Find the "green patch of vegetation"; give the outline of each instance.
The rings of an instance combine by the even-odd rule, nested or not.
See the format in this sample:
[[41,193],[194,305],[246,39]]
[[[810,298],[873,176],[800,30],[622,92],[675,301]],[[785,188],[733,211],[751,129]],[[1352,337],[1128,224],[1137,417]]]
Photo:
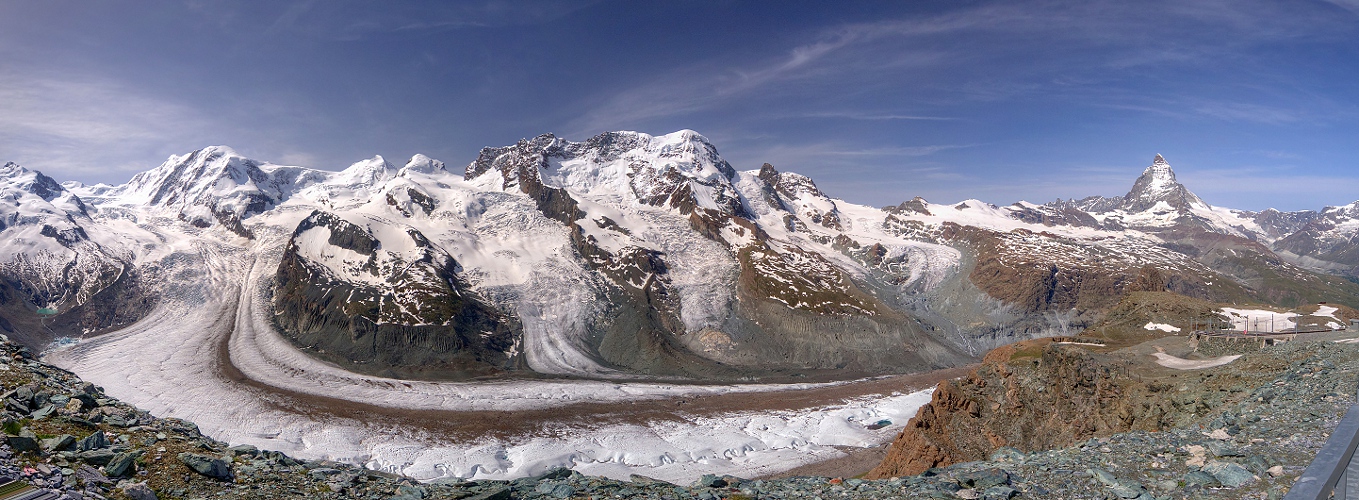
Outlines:
[[1015,350],[1010,357],[1010,361],[1016,361],[1028,359],[1040,359],[1043,351],[1043,345],[1035,344],[1031,345],[1027,345]]

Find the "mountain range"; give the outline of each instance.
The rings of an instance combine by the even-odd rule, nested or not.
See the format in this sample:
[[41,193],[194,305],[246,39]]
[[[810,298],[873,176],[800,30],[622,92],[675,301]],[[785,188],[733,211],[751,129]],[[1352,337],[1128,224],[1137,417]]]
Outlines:
[[992,347],[1028,338],[1063,335],[1096,323],[1130,291],[1167,291],[1205,300],[1291,306],[1324,300],[1359,308],[1359,203],[1311,212],[1243,211],[1209,205],[1177,181],[1169,163],[1158,154],[1125,195],[997,206],[973,199],[950,205],[915,199],[881,209],[831,198],[808,177],[765,166],[737,171],[704,136],[687,130],[663,136],[613,131],[576,143],[549,134],[483,150],[460,171],[420,154],[398,167],[377,156],[336,172],[261,162],[217,145],[174,157],[118,186],[63,183],[9,162],[0,173],[0,330],[29,346],[119,330],[173,304],[193,303],[195,290],[180,285],[199,281],[239,282],[247,266],[209,264],[248,261],[268,268],[273,279],[260,290],[239,286],[234,293],[267,298],[277,333],[310,354],[357,372],[408,378],[455,379],[504,376],[734,380],[853,376],[917,371],[967,363]]

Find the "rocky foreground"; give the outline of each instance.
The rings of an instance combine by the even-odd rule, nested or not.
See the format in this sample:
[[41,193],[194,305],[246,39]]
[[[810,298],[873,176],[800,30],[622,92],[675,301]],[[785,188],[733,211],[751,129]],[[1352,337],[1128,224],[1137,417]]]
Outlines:
[[[725,499],[784,498],[1092,498],[1157,499],[1168,498],[1279,498],[1306,466],[1354,399],[1359,348],[1324,339],[1264,347],[1224,366],[1184,372],[1119,409],[1160,407],[1179,414],[1157,413],[1156,422],[1174,424],[1169,430],[1136,430],[1100,435],[1097,424],[1049,427],[1053,433],[1088,428],[1091,436],[1064,448],[1027,453],[1009,445],[990,450],[988,459],[930,468],[920,474],[876,480],[812,477],[759,480],[706,476],[694,485],[676,485],[635,475],[630,482],[588,476],[560,468],[540,477],[506,481],[457,481],[426,485],[395,475],[337,463],[297,460],[279,453],[223,443],[201,435],[193,423],[175,419],[160,419],[106,396],[101,389],[65,371],[37,361],[26,348],[0,341],[0,363],[5,441],[0,447],[0,476],[21,481],[65,499],[114,498],[328,498],[397,499],[676,498]],[[1135,370],[1112,375],[1137,379]],[[1050,349],[1082,349],[1052,344]],[[893,466],[885,462],[878,474]]]

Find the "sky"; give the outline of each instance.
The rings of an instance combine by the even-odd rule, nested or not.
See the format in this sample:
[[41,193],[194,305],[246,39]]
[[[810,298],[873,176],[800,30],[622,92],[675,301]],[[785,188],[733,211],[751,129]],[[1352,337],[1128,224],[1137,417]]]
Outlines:
[[508,0],[454,2],[47,0],[40,2],[0,2],[0,161],[12,161],[62,180],[119,184],[175,155],[220,143],[257,160],[335,170],[378,154],[397,164],[419,152],[461,168],[483,147],[506,145],[547,132],[578,142],[605,131],[633,130],[657,135],[690,128],[706,136],[737,170],[756,169],[763,163],[810,176],[830,195],[856,203],[887,206],[918,196],[945,204],[973,198],[997,204],[1124,194],[1157,152],[1165,156],[1182,182],[1210,204],[1245,209],[1318,209],[1359,199],[1359,0],[979,1],[844,2],[622,1],[525,2]]

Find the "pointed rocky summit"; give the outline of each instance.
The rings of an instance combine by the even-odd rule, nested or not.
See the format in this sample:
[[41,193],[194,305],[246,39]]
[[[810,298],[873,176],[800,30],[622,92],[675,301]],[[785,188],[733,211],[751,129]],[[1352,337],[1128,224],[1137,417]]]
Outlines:
[[1203,201],[1178,182],[1171,167],[1161,154],[1157,154],[1151,166],[1147,167],[1124,198],[1123,209],[1129,212],[1141,212],[1154,208],[1159,202],[1165,202],[1169,207],[1182,212],[1189,210],[1192,205],[1206,205]]

